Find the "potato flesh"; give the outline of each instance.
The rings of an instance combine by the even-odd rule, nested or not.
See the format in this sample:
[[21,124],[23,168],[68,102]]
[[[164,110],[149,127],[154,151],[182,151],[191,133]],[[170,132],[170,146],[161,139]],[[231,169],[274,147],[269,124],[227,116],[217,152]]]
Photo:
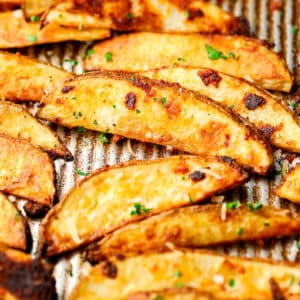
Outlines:
[[[43,237],[47,246],[47,254],[52,255],[75,248],[92,241],[126,224],[172,208],[187,205],[193,202],[200,202],[218,191],[226,190],[243,182],[247,179],[247,174],[235,164],[227,163],[220,159],[188,156],[184,156],[145,162],[134,161],[121,167],[113,167],[109,169],[97,172],[82,182],[71,191],[60,204],[52,209],[43,222]],[[188,175],[198,170],[202,172],[208,172],[203,179],[196,182],[190,179]],[[140,207],[138,213],[135,207],[137,203]]]
[[117,256],[119,254],[126,256],[136,255],[159,249],[167,249],[172,245],[176,247],[203,247],[227,243],[231,243],[240,241],[259,240],[266,238],[276,237],[293,234],[299,232],[300,226],[299,215],[293,215],[290,211],[277,209],[266,206],[252,212],[249,207],[242,206],[237,209],[228,209],[224,216],[224,220],[222,220],[222,205],[204,205],[181,208],[154,216],[133,224],[130,224],[114,232],[95,244],[88,247],[87,254],[88,260],[95,262],[107,257]]
[[[166,288],[176,287],[180,283],[185,286],[189,286],[197,289],[203,292],[208,292],[218,299],[257,299],[274,300],[269,282],[271,278],[276,282],[286,297],[298,296],[299,292],[300,272],[299,265],[292,265],[267,261],[261,261],[251,260],[243,258],[231,257],[191,250],[181,251],[177,250],[172,252],[144,255],[128,258],[122,261],[112,260],[111,263],[116,266],[117,272],[115,278],[110,278],[104,275],[104,270],[107,270],[107,262],[103,262],[90,270],[86,277],[81,280],[75,289],[70,299],[73,300],[107,299],[105,300],[123,299],[135,292],[141,291],[162,290]],[[294,283],[291,285],[291,278],[294,278]],[[181,273],[180,277],[174,275]]]
[[[158,80],[165,80],[171,82],[177,82],[182,86],[188,89],[196,91],[216,101],[229,108],[234,112],[247,119],[265,134],[265,135],[274,146],[293,152],[300,152],[300,128],[298,119],[293,114],[283,103],[272,95],[239,78],[234,77],[211,69],[201,68],[179,67],[169,67],[145,72],[141,72],[141,75]],[[254,109],[247,108],[246,103],[247,95],[253,95],[265,102]]]
[[[226,156],[234,158],[242,165],[249,167],[256,173],[265,174],[272,165],[272,155],[269,147],[258,133],[251,128],[247,127],[234,117],[231,113],[204,96],[186,90],[178,86],[137,77],[124,73],[108,72],[99,72],[77,77],[59,85],[43,99],[44,106],[38,111],[38,117],[68,127],[82,127],[93,130],[111,133],[143,141],[172,147],[192,154]],[[126,104],[128,97],[135,100],[134,106],[130,108]],[[70,91],[64,93],[65,89]]]
[[[293,83],[293,79],[288,70],[283,60],[274,52],[264,46],[257,40],[240,36],[233,36],[211,35],[191,34],[181,35],[171,34],[137,33],[133,34],[123,35],[97,44],[93,47],[94,53],[85,62],[85,70],[92,70],[100,69],[113,70],[121,70],[133,72],[144,71],[168,66],[181,65],[185,65],[193,67],[202,67],[211,68],[238,77],[246,79],[261,87],[268,89],[289,92]],[[230,51],[235,56],[224,59],[209,59],[206,44],[212,47],[216,50],[222,52],[224,56],[229,56]],[[106,62],[105,53],[112,52],[112,60]]]

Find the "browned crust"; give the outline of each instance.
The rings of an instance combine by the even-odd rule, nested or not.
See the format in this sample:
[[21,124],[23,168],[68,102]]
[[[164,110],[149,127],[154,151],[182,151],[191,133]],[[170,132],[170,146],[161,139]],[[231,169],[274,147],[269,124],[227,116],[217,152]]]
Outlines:
[[49,210],[49,207],[38,203],[30,202],[32,201],[27,201],[23,208],[26,213],[26,215],[30,217],[31,218],[40,218],[45,216]]
[[[74,190],[84,182],[89,180],[92,177],[96,176],[101,173],[105,172],[112,169],[116,169],[130,166],[137,165],[153,164],[164,160],[164,158],[159,158],[154,160],[149,161],[145,160],[141,161],[137,160],[133,160],[111,166],[106,166],[95,171],[87,176],[77,183],[73,188],[69,190],[62,200],[55,206],[50,210],[44,219],[40,231],[40,252],[44,253],[48,256],[52,256],[57,254],[57,250],[55,247],[51,247],[49,243],[47,243],[47,229],[48,224],[60,209],[63,206],[64,202]],[[222,157],[209,157],[208,155],[207,159],[217,160],[229,165],[230,167],[235,169],[238,174],[240,174],[241,180],[234,184],[216,192],[211,193],[206,197],[209,197],[216,193],[220,193],[226,190],[232,189],[237,186],[246,182],[249,178],[249,174],[234,161],[234,160]],[[88,238],[80,245],[85,245],[94,241],[99,238],[99,233],[97,232]],[[132,220],[123,223],[119,226],[124,226],[132,222]],[[179,159],[175,156],[174,157],[170,157],[167,159]],[[147,216],[155,215],[151,211]],[[140,216],[135,219],[140,219],[144,218],[144,216]],[[194,157],[189,155],[185,155],[181,157]],[[193,156],[196,158],[198,156]]]
[[0,289],[4,290],[4,297],[7,292],[20,300],[52,300],[56,299],[55,284],[54,278],[52,276],[52,267],[39,259],[31,259],[31,257],[22,253],[16,251],[1,249],[0,256],[0,263],[1,267],[0,278]]

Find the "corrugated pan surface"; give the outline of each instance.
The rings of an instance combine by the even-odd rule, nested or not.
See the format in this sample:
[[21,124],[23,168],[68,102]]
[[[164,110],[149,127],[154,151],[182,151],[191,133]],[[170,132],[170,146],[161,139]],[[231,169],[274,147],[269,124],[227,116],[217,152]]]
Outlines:
[[[76,168],[85,172],[89,172],[106,165],[112,165],[132,159],[150,159],[172,155],[172,151],[162,147],[158,148],[151,145],[125,139],[118,143],[102,144],[98,139],[98,134],[87,130],[82,133],[72,130],[56,127],[58,134],[73,154],[75,158],[73,162],[66,162],[62,160],[56,161],[58,198],[60,199],[81,177],[74,172]],[[247,1],[237,0],[214,1],[212,2],[231,12],[236,15],[243,15],[249,20],[252,32],[259,38],[265,39],[274,44],[275,50],[280,51],[287,62],[289,68],[295,76],[298,86],[300,83],[300,63],[299,46],[300,35],[296,28],[300,28],[300,0],[288,0],[284,1],[276,0],[251,0]],[[299,208],[274,196],[271,192],[272,188],[280,182],[281,176],[281,170],[291,166],[300,161],[297,157],[292,161],[291,156],[286,159],[286,154],[278,149],[275,154],[276,177],[270,179],[253,177],[249,182],[242,187],[230,193],[228,197],[237,200],[258,200],[265,204],[269,202],[276,207],[289,207],[292,211]],[[226,247],[218,247],[219,252],[250,257],[267,257],[279,260],[297,261],[300,257],[296,243],[297,237],[293,237],[277,240],[271,240],[265,243],[241,243]],[[79,74],[83,72],[82,65],[82,60],[89,45],[84,43],[64,43],[62,44],[34,47],[21,51],[31,56]],[[57,282],[57,291],[60,299],[67,299],[70,292],[76,283],[81,272],[84,272],[86,263],[81,259],[80,254],[76,253],[58,260],[55,269],[55,275]],[[32,253],[36,255],[38,244],[39,220],[29,222],[34,240]],[[64,60],[68,58],[76,59],[79,63],[73,69],[71,64]],[[290,100],[292,96],[280,95]]]

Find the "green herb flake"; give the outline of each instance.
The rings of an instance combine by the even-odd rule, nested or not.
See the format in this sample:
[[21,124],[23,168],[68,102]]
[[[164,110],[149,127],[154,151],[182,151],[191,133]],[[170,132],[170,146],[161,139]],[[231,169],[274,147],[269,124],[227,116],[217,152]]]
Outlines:
[[265,227],[269,227],[270,226],[269,222],[265,221],[264,220],[263,224]]
[[233,279],[232,278],[229,282],[229,286],[232,287],[236,286],[235,285],[235,280]]
[[239,200],[234,200],[236,201],[227,202],[226,204],[226,208],[229,209],[236,209],[240,207],[240,205],[241,205]]
[[37,37],[34,35],[33,34],[29,34],[27,37],[28,41],[29,41],[33,43],[37,41]]
[[295,280],[295,276],[293,275],[292,276],[291,274],[290,281],[289,285],[292,286],[294,284]]
[[239,58],[239,57],[235,55],[232,51],[229,51],[227,56],[222,53],[224,52],[219,51],[211,46],[212,45],[206,44],[205,46],[208,56],[208,58],[212,60],[223,59],[234,58],[232,59],[238,60]]
[[178,59],[176,60],[184,62],[186,60],[182,57],[178,57]]
[[296,109],[297,105],[298,104],[294,101],[293,101],[289,103],[289,107],[293,109]]
[[174,276],[178,278],[182,276],[182,272],[178,270],[178,271],[175,272]]
[[241,228],[237,231],[237,235],[240,236],[241,236],[244,231],[244,230],[245,229]]
[[164,296],[159,295],[155,296],[156,297],[152,300],[165,300],[165,298],[163,297]]
[[291,31],[293,36],[297,34],[298,30],[298,25],[297,27],[296,25],[292,27],[292,31]]
[[298,249],[300,249],[300,240],[298,240],[296,244]]
[[189,18],[190,18],[190,11],[188,9],[186,12],[186,17]]
[[80,175],[81,176],[87,176],[90,174],[88,172],[84,172],[76,168],[74,170],[76,174]]
[[143,205],[140,203],[135,203],[134,206],[134,211],[133,209],[130,213],[130,215],[134,216],[137,215],[142,215],[144,213],[148,213],[152,210],[151,208],[147,208]]
[[248,206],[249,210],[254,211],[262,208],[263,206],[261,202],[254,203],[250,202],[247,202],[247,208]]
[[194,204],[194,202],[193,198],[189,195],[189,202],[192,204]]
[[275,170],[275,175],[281,175],[281,170]]
[[235,106],[233,105],[228,106],[229,109],[233,110]]
[[57,146],[57,144],[54,144],[53,147],[56,148]]
[[97,126],[98,124],[97,120],[94,120],[93,123],[93,125]]
[[136,113],[139,114],[142,112],[138,109],[136,109]]
[[77,127],[77,132],[81,134],[84,132],[84,128],[82,127]]
[[75,119],[80,119],[78,118],[82,117],[82,113],[80,112],[73,112],[73,115]]
[[78,61],[74,59],[64,59],[64,62],[70,63],[72,66],[73,67],[77,66],[78,65]]
[[78,98],[76,96],[72,96],[71,99],[72,100],[76,100]]
[[86,51],[85,58],[83,59],[88,59],[91,55],[95,53],[94,49],[89,49]]
[[116,109],[116,105],[114,104],[111,106],[115,109]]
[[71,265],[68,271],[69,274],[72,278],[73,276],[73,272],[72,265]]
[[164,97],[162,97],[161,100],[163,106],[165,107],[167,103],[167,99]]
[[109,143],[109,140],[106,134],[107,133],[100,133],[99,137],[99,141],[104,144]]
[[126,16],[128,19],[132,19],[134,17],[132,13],[131,14],[130,12],[126,14]]
[[39,22],[40,21],[40,17],[38,16],[31,16],[30,19],[31,22]]
[[112,60],[112,52],[106,52],[104,56],[105,56],[106,63],[107,62],[111,62]]
[[63,14],[60,13],[58,16],[60,19],[63,18]]
[[20,219],[21,215],[19,211],[17,211],[15,215],[15,220],[17,223]]

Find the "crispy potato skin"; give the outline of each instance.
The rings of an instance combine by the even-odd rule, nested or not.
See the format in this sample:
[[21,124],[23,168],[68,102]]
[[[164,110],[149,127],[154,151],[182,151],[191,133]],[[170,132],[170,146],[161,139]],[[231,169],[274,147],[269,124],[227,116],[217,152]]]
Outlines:
[[[289,92],[293,83],[293,79],[288,70],[283,60],[274,52],[270,50],[258,40],[246,37],[238,36],[207,35],[195,34],[187,34],[183,35],[175,34],[136,33],[132,34],[124,35],[96,44],[93,48],[95,53],[88,58],[85,62],[85,70],[103,69],[110,70],[122,70],[134,72],[175,65],[174,63],[181,65],[188,65],[192,67],[199,67],[212,68],[218,71],[246,79],[261,87],[268,89]],[[219,59],[213,60],[208,58],[208,54],[206,48],[207,44],[226,55],[230,52],[234,53],[236,58]],[[112,60],[107,62],[104,55],[108,52],[112,52]]]
[[1,221],[0,228],[1,228],[0,233],[0,244],[4,245],[8,247],[17,248],[23,250],[27,250],[27,237],[28,231],[27,224],[25,220],[22,215],[18,212],[17,208],[13,205],[3,193],[0,193],[0,223]]
[[73,158],[72,154],[63,146],[56,133],[47,126],[41,123],[22,107],[22,106],[5,101],[0,101],[0,134],[4,134],[13,137],[17,138],[21,138],[27,140],[32,144],[41,148],[49,153],[53,158],[60,157],[70,160]]
[[88,41],[110,37],[110,31],[105,29],[100,29],[78,30],[78,28],[66,28],[53,24],[46,26],[41,30],[38,22],[26,22],[22,14],[22,10],[14,10],[16,11],[0,12],[0,48],[14,48],[23,47],[40,44],[59,42],[71,40]]
[[55,192],[54,179],[54,169],[53,164],[48,155],[38,148],[32,145],[27,141],[10,137],[5,135],[0,134],[0,146],[1,150],[0,155],[0,167],[1,171],[0,180],[0,190],[10,194],[18,196],[49,206],[52,204],[52,200]]
[[[274,146],[293,152],[300,152],[300,122],[286,105],[269,93],[242,79],[219,72],[211,69],[200,68],[183,67],[174,67],[158,69],[141,73],[141,75],[158,80],[165,80],[169,82],[177,82],[185,88],[196,91],[230,108],[234,112],[247,119],[259,129]],[[255,108],[251,107],[247,101],[251,96],[261,100],[263,102]]]
[[41,101],[45,93],[51,90],[56,83],[72,76],[71,74],[61,69],[49,65],[19,54],[14,54],[6,52],[0,51],[0,84],[1,98],[16,101]]
[[232,114],[230,110],[224,108],[207,98],[197,93],[186,90],[178,85],[160,81],[154,81],[147,78],[120,72],[107,72],[103,71],[76,77],[60,84],[43,99],[44,106],[38,111],[38,117],[69,127],[82,127],[93,130],[111,133],[143,141],[172,147],[192,154],[226,156],[234,158],[241,164],[260,174],[265,174],[272,165],[272,155],[269,147],[260,133],[244,124]]
[[[168,245],[172,244],[176,247],[203,247],[234,242],[252,240],[258,240],[266,238],[290,235],[299,232],[300,226],[299,216],[293,214],[288,210],[275,209],[271,207],[266,206],[256,211],[252,211],[247,207],[243,206],[233,210],[227,209],[225,221],[221,219],[221,213],[222,205],[201,205],[181,208],[166,212],[129,225],[121,228],[114,232],[95,244],[88,246],[87,255],[88,260],[94,263],[106,257],[111,257],[119,254],[126,256],[136,255],[154,250],[168,250]],[[244,230],[241,234],[237,234],[241,228]]]
[[131,9],[134,5],[134,1],[128,0],[113,2],[106,0],[99,2],[68,0],[53,4],[51,8],[46,13],[43,19],[43,24],[57,24],[69,27],[78,27],[78,24],[83,24],[84,28],[101,28],[112,29],[120,31],[145,31],[168,32],[198,32],[249,35],[249,26],[247,21],[241,18],[235,17],[227,13],[217,6],[203,1],[182,1],[178,0],[164,1],[163,5],[152,0],[142,0],[138,2],[140,8],[138,12]]
[[0,278],[0,298],[6,300],[52,300],[56,299],[55,284],[54,278],[52,276],[52,266],[41,260],[37,259],[33,259],[28,255],[18,251],[9,249],[1,248],[0,253],[0,263],[1,267]]
[[[168,158],[149,161],[134,161],[108,168],[101,169],[76,185],[57,206],[50,210],[43,222],[43,239],[45,243],[47,255],[54,255],[77,247],[95,240],[110,232],[127,224],[175,207],[179,207],[203,200],[215,193],[229,189],[247,180],[247,173],[233,162],[228,162],[222,158],[190,156],[177,156]],[[197,181],[190,179],[189,175],[199,170],[206,172],[204,177]],[[140,213],[135,213],[135,203],[140,204]]]
[[177,288],[172,288],[159,291],[147,292],[138,292],[130,295],[124,300],[151,300],[155,299],[168,300],[213,300],[214,298],[210,294],[206,293],[200,292],[193,288],[184,287],[179,289]]
[[[291,276],[294,276],[296,282],[300,282],[300,272],[299,265],[287,264],[264,260],[252,260],[244,258],[232,257],[194,250],[178,250],[173,252],[161,253],[155,253],[128,258],[124,260],[116,260],[106,261],[92,268],[86,277],[81,280],[75,289],[69,300],[78,300],[103,299],[107,300],[124,299],[131,294],[140,291],[144,291],[161,290],[166,288],[175,287],[179,283],[189,286],[197,287],[199,291],[211,293],[214,298],[221,299],[258,299],[273,300],[273,297],[269,281],[272,278],[278,285],[288,299],[296,298],[299,294],[299,288],[297,284],[290,285]],[[229,283],[233,278],[235,286],[230,286]],[[181,272],[181,277],[175,276],[176,272]],[[216,275],[221,279],[221,283],[215,279]],[[114,277],[108,270],[114,270]]]
[[300,202],[300,165],[296,165],[283,179],[279,186],[276,188],[275,192],[277,196],[287,199],[291,201],[299,204]]

